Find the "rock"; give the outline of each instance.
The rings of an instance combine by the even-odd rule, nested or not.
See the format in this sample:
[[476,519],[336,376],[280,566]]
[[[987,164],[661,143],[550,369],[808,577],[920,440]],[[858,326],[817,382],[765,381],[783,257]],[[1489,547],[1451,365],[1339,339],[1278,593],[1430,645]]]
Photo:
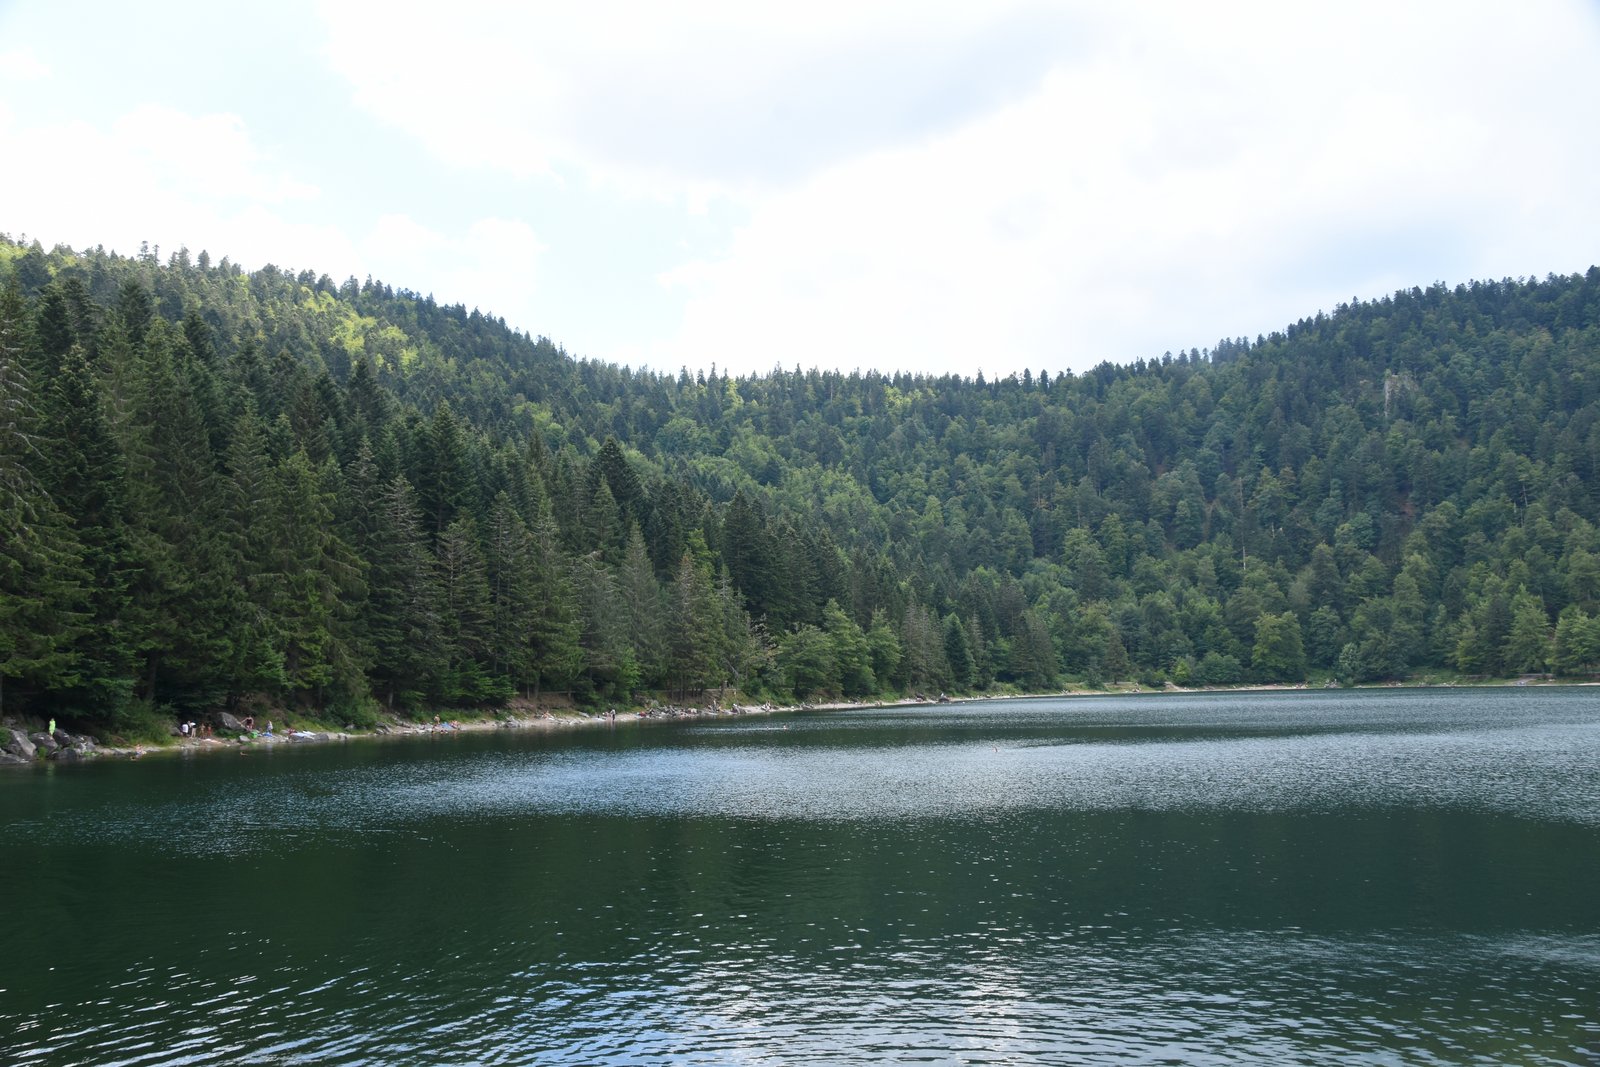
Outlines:
[[64,746],[55,750],[48,758],[53,761],[67,763],[78,762],[83,759],[83,755],[76,748]]
[[220,731],[237,733],[244,732],[245,728],[242,722],[227,712],[216,712],[214,716],[216,723],[216,729]]
[[29,738],[38,748],[43,749],[47,753],[55,751],[59,746],[55,739],[49,734],[41,731],[30,735]]
[[0,751],[0,765],[25,765],[31,762],[31,760],[7,751]]
[[54,733],[54,738],[58,744],[64,747],[72,745],[74,739],[72,734],[63,728],[57,728]]
[[22,758],[24,761],[33,759],[36,753],[36,747],[22,730],[10,727],[6,732],[5,752]]

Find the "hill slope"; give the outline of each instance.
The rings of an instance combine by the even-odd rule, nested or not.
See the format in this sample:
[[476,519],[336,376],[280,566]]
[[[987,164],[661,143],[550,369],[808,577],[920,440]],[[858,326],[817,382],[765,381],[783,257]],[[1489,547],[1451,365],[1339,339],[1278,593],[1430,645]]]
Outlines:
[[382,285],[196,260],[0,244],[0,678],[5,709],[129,723],[145,708],[202,709],[256,694],[360,718],[378,706],[496,702],[518,690],[563,689],[591,702],[724,685],[796,695],[1054,686],[1066,679],[1196,683],[1296,680],[1320,671],[1359,681],[1439,668],[1475,674],[1591,670],[1600,659],[1600,425],[1600,268],[1579,276],[1411,290],[1302,321],[1272,336],[1079,375],[1026,374],[1001,380],[776,371],[759,377],[656,375],[578,359],[487,316]]

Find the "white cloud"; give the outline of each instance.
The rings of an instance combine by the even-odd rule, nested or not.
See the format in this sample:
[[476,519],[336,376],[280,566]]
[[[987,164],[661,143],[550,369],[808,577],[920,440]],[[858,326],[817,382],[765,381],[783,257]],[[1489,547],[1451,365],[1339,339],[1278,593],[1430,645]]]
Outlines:
[[[1588,135],[1599,102],[1600,16],[1583,0],[1398,5],[1362,0],[1333,7],[1258,3],[822,3],[791,10],[744,3],[521,5],[468,0],[445,16],[417,0],[380,5],[324,2],[328,62],[357,105],[301,95],[301,82],[188,112],[147,103],[135,66],[113,72],[78,105],[121,110],[56,122],[15,88],[0,104],[0,139],[11,158],[49,161],[47,166],[0,168],[1,226],[52,240],[135,249],[140,241],[389,282],[493,313],[603,359],[752,370],[811,364],[997,373],[1118,361],[1270,330],[1345,300],[1430,281],[1586,269],[1600,244],[1600,141]],[[287,140],[301,135],[284,117],[320,108],[339,131],[338,163]],[[369,117],[408,136],[455,172],[396,158],[393,136],[373,137]],[[43,70],[19,38],[0,64],[4,77]],[[220,36],[188,47],[237,48]]]
[[439,301],[477,306],[523,325],[532,304],[530,285],[543,247],[524,221],[491,215],[455,231],[440,231],[401,213],[337,223],[313,220],[304,209],[320,198],[316,186],[285,171],[255,143],[242,117],[227,114],[191,115],[169,108],[141,105],[99,126],[82,120],[56,125],[23,125],[15,114],[0,113],[0,136],[20,159],[52,159],[55,167],[0,167],[0,202],[9,206],[3,223],[11,233],[81,247],[103,245],[129,255],[146,242],[168,254],[182,246],[226,257],[250,269],[269,263],[341,277],[373,275],[397,286],[435,294]]
[[316,188],[277,170],[251,140],[240,117],[229,115],[190,115],[169,108],[141,105],[101,126],[82,120],[29,126],[13,113],[3,131],[17,158],[54,161],[50,167],[9,167],[0,172],[0,201],[10,205],[7,223],[42,239],[84,247],[103,244],[129,253],[145,240],[174,251],[181,243],[196,251],[206,247],[240,262],[318,263],[351,261],[351,242],[335,227],[298,222],[278,216],[269,208],[316,197]]
[[1600,57],[1593,11],[1568,0],[1548,0],[1509,12],[1501,6],[1350,4],[1334,9],[1275,4],[808,5],[802,18],[747,4],[591,5],[563,12],[473,3],[444,25],[408,8],[375,20],[352,4],[326,4],[331,58],[363,106],[463,167],[571,173],[694,211],[728,198],[748,217],[720,254],[683,263],[660,281],[685,302],[681,332],[609,354],[671,368],[683,363],[759,370],[796,363],[1002,371],[1120,361],[1275,328],[1343,300],[1436,279],[1585,267],[1600,221],[1586,188],[1600,156],[1585,130],[1596,102],[1591,73]]
[[11,49],[0,53],[0,78],[22,82],[44,80],[52,75],[51,67],[29,51],[21,49]]
[[381,263],[385,282],[431,293],[442,303],[460,303],[506,319],[514,327],[525,327],[536,304],[540,259],[546,249],[531,227],[521,220],[494,217],[478,219],[457,235],[430,229],[404,214],[381,217],[359,249],[368,262]]
[[247,133],[243,118],[230,114],[190,115],[172,108],[144,104],[118,118],[112,125],[106,149],[132,161],[166,189],[187,196],[200,195],[219,200],[246,200],[258,203],[278,203],[286,200],[315,198],[319,193],[315,186],[275,171]]
[[924,132],[1027,88],[1048,66],[1050,41],[1062,37],[1066,21],[1048,4],[812,3],[802,11],[726,2],[672,4],[594,3],[563,8],[469,1],[455,6],[447,20],[420,0],[374,6],[332,1],[322,4],[331,64],[350,81],[356,102],[378,118],[411,134],[439,158],[461,166],[495,168],[521,176],[551,173],[565,163],[636,192],[671,193],[777,185],[859,151]]
[[1586,268],[1600,236],[1600,203],[1587,191],[1600,160],[1594,140],[1574,135],[1596,100],[1589,73],[1599,56],[1593,18],[1569,5],[1551,5],[1511,26],[1478,12],[1447,22],[1380,17],[1376,9],[1342,9],[1339,22],[1303,24],[1290,8],[1264,8],[1247,21],[1218,19],[1214,8],[1178,5],[1113,28],[1092,57],[1061,63],[1032,95],[949,132],[890,151],[857,156],[788,190],[761,198],[723,257],[686,264],[661,279],[688,296],[682,332],[649,354],[654,366],[705,365],[760,371],[781,364],[1006,371],[1118,362],[1273,329],[1341,301],[1432,281]]

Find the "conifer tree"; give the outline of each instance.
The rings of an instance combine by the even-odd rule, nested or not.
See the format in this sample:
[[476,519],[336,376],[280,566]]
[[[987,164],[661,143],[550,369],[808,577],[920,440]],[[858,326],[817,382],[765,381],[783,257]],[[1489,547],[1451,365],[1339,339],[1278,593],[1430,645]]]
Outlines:
[[637,684],[638,672],[626,626],[627,612],[618,588],[615,572],[604,564],[597,553],[592,552],[573,559],[570,566],[571,584],[577,603],[583,671],[580,679],[593,689],[593,695],[601,699],[623,700]]
[[508,493],[499,492],[492,504],[484,545],[485,570],[489,593],[488,666],[491,673],[504,678],[516,687],[533,680],[537,674],[527,633],[531,617],[536,609],[536,576],[533,538],[522,518],[512,505]]
[[45,465],[40,451],[41,428],[27,367],[27,335],[21,298],[14,285],[0,295],[0,708],[4,708],[8,687],[37,700],[56,690],[79,685],[78,658],[74,646],[83,628],[86,573],[82,571],[81,550],[68,520],[59,512],[40,475]]
[[562,690],[571,685],[583,666],[582,630],[578,600],[560,549],[560,535],[546,505],[542,510],[533,528],[532,612],[526,620],[526,634],[533,673],[533,697],[537,700],[540,686]]
[[692,551],[686,550],[682,556],[670,590],[668,614],[667,645],[668,671],[675,681],[680,699],[686,699],[689,692],[703,689],[709,680],[720,649],[722,621],[710,575],[695,559]]
[[131,588],[130,623],[134,646],[142,660],[142,696],[188,709],[202,707],[228,691],[226,665],[231,659],[227,636],[235,610],[235,567],[226,543],[221,486],[205,425],[188,375],[172,363],[165,324],[157,318],[147,325],[143,357],[136,372],[128,450],[130,538],[136,578]]
[[743,688],[748,680],[758,676],[772,664],[772,650],[763,624],[751,618],[725,569],[719,577],[716,587],[716,596],[722,617],[722,640],[719,646],[719,657],[715,665],[717,672],[716,680],[724,692],[718,698],[724,697],[727,686]]
[[372,653],[369,675],[376,694],[390,707],[415,703],[436,685],[447,664],[442,619],[442,597],[413,490],[402,474],[395,477],[381,494],[369,562],[369,637]]
[[53,498],[79,547],[84,620],[74,644],[79,663],[79,682],[68,698],[88,707],[114,712],[125,708],[133,693],[134,655],[123,630],[132,562],[127,533],[125,466],[100,406],[95,379],[82,346],[74,345],[65,357],[50,390],[46,409],[46,424],[51,427],[48,469]]
[[974,664],[967,638],[966,629],[959,618],[953,613],[946,615],[942,623],[943,645],[951,683],[955,687],[962,690],[971,689],[973,682]]
[[638,668],[641,684],[648,688],[659,687],[665,680],[667,666],[664,643],[665,604],[660,584],[657,580],[641,531],[636,524],[629,528],[627,544],[618,577],[623,603],[628,616],[627,629],[632,641],[634,660]]
[[493,609],[486,568],[478,543],[476,523],[468,515],[450,522],[439,539],[437,558],[448,680],[444,694],[447,699],[478,702],[498,696],[509,696],[509,687],[502,693],[485,670],[485,665],[490,658],[493,639],[489,630]]
[[882,686],[904,687],[904,680],[901,670],[903,654],[899,635],[884,610],[880,609],[873,613],[870,626],[864,635],[871,669],[875,680]]
[[357,697],[363,665],[351,631],[350,621],[366,590],[362,561],[340,537],[333,518],[332,495],[324,486],[326,475],[318,470],[304,450],[298,450],[278,465],[271,481],[273,525],[272,553],[277,579],[271,611],[281,643],[284,682],[290,692],[321,707],[332,700],[345,704]]
[[272,459],[267,455],[264,430],[255,414],[253,399],[246,399],[246,410],[236,419],[228,446],[227,527],[238,564],[237,573],[239,604],[231,630],[230,690],[234,697],[251,692],[280,692],[287,688],[283,657],[283,639],[274,609],[284,595],[281,589],[283,578],[276,565]]

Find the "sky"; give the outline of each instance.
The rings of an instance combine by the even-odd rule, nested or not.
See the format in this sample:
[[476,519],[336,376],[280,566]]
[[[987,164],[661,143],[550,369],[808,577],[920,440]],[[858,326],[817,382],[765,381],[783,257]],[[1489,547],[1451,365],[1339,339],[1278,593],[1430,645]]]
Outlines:
[[1581,272],[1600,260],[1600,8],[1593,0],[1337,3],[1036,3],[1019,0],[813,3],[442,3],[275,0],[270,4],[0,0],[0,233],[75,247],[208,251],[213,259],[377,280],[482,310],[580,356],[641,367],[763,373],[777,366],[973,374],[1078,371],[1264,334],[1343,303],[1429,283]]

